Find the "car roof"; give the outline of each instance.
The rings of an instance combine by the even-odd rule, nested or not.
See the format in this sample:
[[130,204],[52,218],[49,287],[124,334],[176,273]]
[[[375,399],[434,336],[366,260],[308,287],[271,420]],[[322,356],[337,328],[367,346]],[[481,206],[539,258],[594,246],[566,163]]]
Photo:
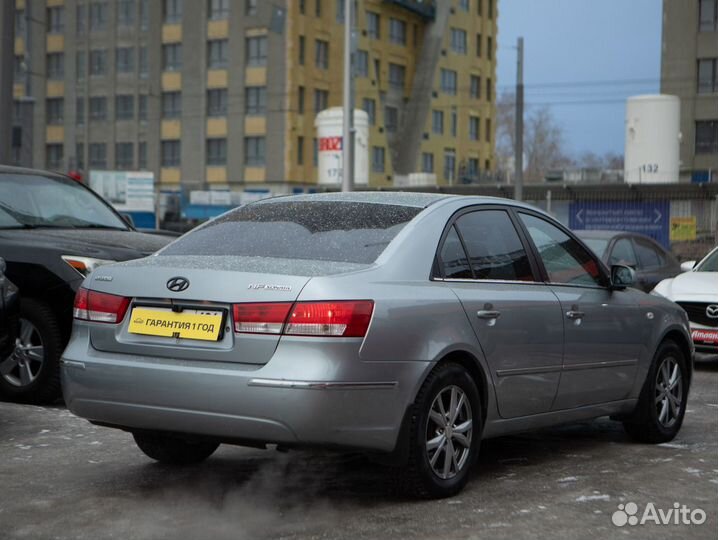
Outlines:
[[19,167],[4,165],[0,165],[0,174],[12,174],[19,175],[17,174],[30,175],[36,175],[48,177],[55,177],[68,178],[61,174],[45,170]]
[[252,204],[267,204],[285,202],[316,202],[320,201],[331,202],[348,202],[382,204],[423,208],[444,199],[457,197],[453,195],[434,193],[419,193],[395,191],[358,191],[354,192],[333,192],[302,194],[274,197],[260,200]]

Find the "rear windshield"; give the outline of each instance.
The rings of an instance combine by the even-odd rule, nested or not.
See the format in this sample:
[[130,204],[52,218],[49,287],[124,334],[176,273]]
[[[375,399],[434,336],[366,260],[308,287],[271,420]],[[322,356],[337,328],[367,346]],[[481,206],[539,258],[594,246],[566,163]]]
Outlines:
[[285,202],[259,203],[239,208],[198,228],[168,246],[158,255],[197,255],[224,256],[228,255],[345,262],[369,264],[375,261],[385,248],[405,225],[420,212],[421,208],[381,204],[331,201],[289,201]]

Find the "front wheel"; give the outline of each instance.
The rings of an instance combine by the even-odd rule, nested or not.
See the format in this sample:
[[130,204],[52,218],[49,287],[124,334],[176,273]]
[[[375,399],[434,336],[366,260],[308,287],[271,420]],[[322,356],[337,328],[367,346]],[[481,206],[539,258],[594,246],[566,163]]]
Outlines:
[[662,443],[672,440],[680,430],[684,417],[689,387],[689,382],[686,359],[680,347],[672,341],[665,341],[659,348],[651,365],[634,413],[624,421],[624,426],[628,434],[640,442],[653,443]]
[[399,478],[402,489],[409,495],[427,498],[439,498],[452,496],[461,491],[467,482],[470,471],[477,458],[482,429],[482,415],[478,389],[468,371],[461,365],[454,363],[441,364],[428,376],[417,397],[410,430],[409,457],[406,467],[399,471]]
[[167,434],[151,432],[136,432],[132,434],[137,445],[142,452],[149,457],[164,464],[179,465],[187,465],[199,463],[210,457],[218,447],[218,443],[199,439],[195,440],[182,438]]

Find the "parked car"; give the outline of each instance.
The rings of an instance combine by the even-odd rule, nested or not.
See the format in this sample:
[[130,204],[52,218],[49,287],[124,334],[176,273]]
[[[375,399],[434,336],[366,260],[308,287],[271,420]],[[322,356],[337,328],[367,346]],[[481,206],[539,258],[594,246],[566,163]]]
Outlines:
[[[5,277],[6,263],[0,256],[0,373],[4,368],[2,360],[14,352],[15,348],[15,344],[18,334],[18,290],[16,286]],[[32,354],[32,351],[24,351],[28,354]]]
[[400,467],[399,481],[413,494],[438,497],[456,494],[465,484],[482,439],[560,423],[611,415],[622,420],[628,432],[638,440],[657,443],[671,440],[681,427],[691,378],[693,351],[685,312],[673,303],[631,288],[634,270],[617,264],[610,271],[571,232],[547,215],[519,202],[491,198],[378,192],[281,197],[248,204],[204,224],[148,258],[102,267],[86,278],[76,297],[74,333],[62,357],[63,390],[70,411],[96,424],[128,430],[143,453],[160,462],[191,464],[209,457],[220,444],[343,447],[365,450]]
[[[2,360],[0,375],[0,395],[7,398],[37,403],[51,402],[60,397],[59,357],[69,337],[72,324],[72,306],[75,292],[84,277],[103,264],[146,256],[168,243],[171,238],[138,233],[128,226],[114,209],[86,186],[66,177],[41,171],[0,166],[0,254],[7,262],[7,275],[20,289],[20,335],[15,353]],[[29,370],[24,378],[19,376],[21,352],[30,349],[37,352],[28,358]]]
[[579,238],[600,257],[606,265],[621,264],[629,266],[636,271],[636,287],[646,292],[650,292],[661,280],[675,276],[680,273],[680,263],[672,254],[651,238],[642,234],[617,231],[590,230],[575,231]]
[[696,265],[696,261],[688,261],[680,265],[685,272],[673,278],[659,282],[652,294],[663,296],[679,304],[687,313],[690,320],[691,334],[697,351],[712,354],[718,354],[718,246]]

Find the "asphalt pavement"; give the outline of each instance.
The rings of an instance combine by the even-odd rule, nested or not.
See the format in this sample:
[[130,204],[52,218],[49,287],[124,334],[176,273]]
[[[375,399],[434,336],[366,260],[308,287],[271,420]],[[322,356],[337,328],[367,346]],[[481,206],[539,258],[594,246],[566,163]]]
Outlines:
[[[618,423],[606,419],[483,442],[479,463],[466,490],[454,498],[435,501],[418,501],[394,494],[384,469],[355,454],[265,451],[224,446],[202,465],[178,469],[153,463],[136,448],[129,433],[93,426],[59,406],[45,407],[0,403],[0,539],[119,539],[390,538],[403,539],[466,538],[521,539],[671,538],[716,539],[718,528],[718,358],[698,361],[684,426],[675,441],[657,446],[631,443]],[[676,513],[684,508],[699,524],[674,524]],[[672,524],[656,524],[663,514]]]

